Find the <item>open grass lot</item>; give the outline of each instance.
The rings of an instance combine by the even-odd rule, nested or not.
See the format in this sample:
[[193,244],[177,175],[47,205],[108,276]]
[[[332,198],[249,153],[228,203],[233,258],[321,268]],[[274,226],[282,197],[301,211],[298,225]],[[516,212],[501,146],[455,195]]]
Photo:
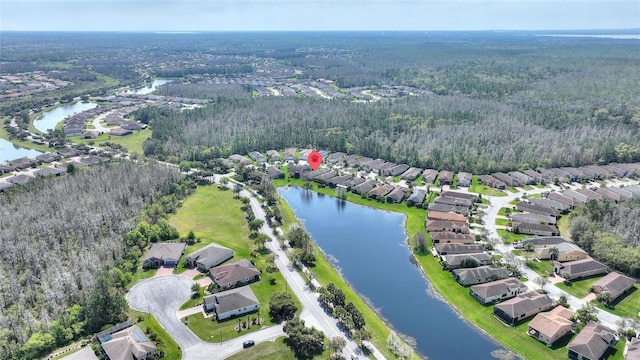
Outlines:
[[[256,246],[249,237],[249,232],[244,213],[241,209],[242,203],[234,198],[232,190],[221,190],[211,184],[208,186],[199,186],[195,193],[185,200],[182,207],[168,221],[177,228],[181,236],[186,236],[190,230],[194,230],[196,237],[202,241],[186,248],[185,255],[214,242],[234,250],[234,257],[226,263],[237,261],[244,258],[254,262],[257,268],[262,270],[261,280],[250,285],[261,305],[260,315],[264,320],[264,326],[273,324],[268,315],[268,303],[271,296],[274,292],[282,292],[286,290],[286,285],[284,277],[279,271],[270,273],[266,271],[269,264],[270,255],[254,252]],[[189,317],[189,327],[202,339],[206,341],[212,341],[211,334],[218,334],[222,329],[224,338],[228,339],[242,335],[247,331],[239,333],[232,328],[237,324],[233,321],[220,323],[203,318],[201,314]],[[202,304],[202,296],[197,299],[190,299],[180,308],[186,308]],[[184,271],[184,256],[178,269]],[[272,286],[270,282],[271,277],[277,282]],[[300,309],[300,303],[295,299]],[[252,251],[256,256],[252,258]]]
[[[161,348],[157,348],[156,352],[164,351],[165,355],[164,359],[180,359],[182,356],[182,351],[176,342],[171,338],[157,321],[155,316],[142,312],[137,311],[132,309],[128,309],[128,316],[145,334],[148,328],[156,333],[162,344]],[[138,319],[143,319],[139,323]]]
[[492,196],[504,196],[508,195],[504,192],[490,187],[482,184],[479,182],[477,176],[474,175],[472,178],[472,182],[470,188],[469,187],[469,192],[479,193],[480,194]]
[[505,229],[497,229],[497,234],[501,237],[503,242],[508,244],[513,242],[516,241],[520,241],[525,238],[530,236],[531,235],[521,234],[516,234]]
[[[281,337],[272,342],[264,342],[242,351],[226,359],[229,360],[293,360],[300,359],[290,348],[285,342],[287,338]],[[308,360],[315,359],[327,359],[328,355],[327,350],[321,354],[319,354]]]
[[130,155],[136,153],[141,155],[144,153],[143,146],[144,141],[151,137],[153,131],[149,129],[142,129],[144,130],[134,131],[131,135],[123,136],[112,136],[107,134],[103,134],[94,139],[81,139],[80,136],[71,137],[70,139],[75,143],[80,143],[87,144],[92,141],[97,147],[106,142],[109,142],[121,145],[125,147]]
[[[538,275],[543,276],[548,276],[548,274],[552,273],[554,269],[553,267],[553,263],[550,261],[541,261],[531,260],[526,263],[528,267],[535,271]],[[532,258],[533,257],[533,253],[531,253]]]
[[638,285],[634,285],[634,287],[631,291],[626,294],[622,296],[609,307],[606,306],[599,302],[595,302],[596,306],[603,310],[607,311],[619,316],[633,318],[640,321],[639,310],[640,312],[640,291],[638,291]]
[[589,294],[589,290],[594,282],[602,278],[604,276],[598,276],[581,280],[573,281],[568,285],[564,283],[560,283],[556,284],[559,288],[565,291],[570,294],[579,298],[582,298]]
[[566,215],[565,215],[560,217],[557,223],[557,226],[560,232],[561,236],[562,236],[566,239],[571,239],[570,228],[570,221],[568,216]]
[[509,226],[510,222],[510,221],[506,219],[496,218],[495,223],[497,225],[505,226]]

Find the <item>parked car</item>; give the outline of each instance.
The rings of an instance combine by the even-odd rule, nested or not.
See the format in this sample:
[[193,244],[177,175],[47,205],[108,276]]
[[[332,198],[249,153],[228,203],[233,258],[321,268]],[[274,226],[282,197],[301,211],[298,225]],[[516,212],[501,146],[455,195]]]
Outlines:
[[244,342],[243,343],[243,348],[247,348],[252,346],[255,345],[255,341],[253,340],[248,340]]

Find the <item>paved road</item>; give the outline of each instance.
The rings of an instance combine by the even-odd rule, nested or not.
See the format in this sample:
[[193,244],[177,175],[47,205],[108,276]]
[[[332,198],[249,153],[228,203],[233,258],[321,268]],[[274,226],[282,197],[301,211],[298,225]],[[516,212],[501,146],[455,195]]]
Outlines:
[[[498,211],[505,205],[517,198],[521,197],[525,194],[531,194],[540,193],[552,190],[560,190],[556,185],[549,188],[529,190],[507,195],[503,197],[485,196],[491,203],[489,207],[485,210],[484,223],[490,237],[501,238],[497,233],[495,221]],[[572,310],[580,309],[586,303],[578,298],[565,292],[553,284],[549,284],[544,287],[551,298],[557,299],[564,294],[567,298]],[[601,323],[614,329],[617,329],[617,324],[622,318],[608,312],[598,309],[598,317]],[[522,266],[520,269],[524,276],[530,279],[526,284],[530,289],[539,289],[539,286],[532,281],[540,275],[526,266]],[[503,254],[513,250],[512,246],[499,242],[494,249]],[[617,180],[613,180],[606,185],[611,186],[616,186],[637,184],[638,181],[625,182]],[[582,188],[582,184],[575,183],[567,186],[574,189]],[[600,183],[591,183],[588,187],[600,186]]]

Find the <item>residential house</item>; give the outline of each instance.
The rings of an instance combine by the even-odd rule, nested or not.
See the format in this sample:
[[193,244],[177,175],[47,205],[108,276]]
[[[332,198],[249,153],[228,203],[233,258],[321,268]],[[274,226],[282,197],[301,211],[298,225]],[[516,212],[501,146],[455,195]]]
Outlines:
[[519,322],[542,311],[550,310],[553,306],[553,300],[546,295],[533,291],[517,295],[515,298],[504,301],[494,306],[493,314],[508,325],[513,326]]
[[141,130],[145,128],[146,128],[146,124],[144,124],[134,121],[126,120],[124,120],[120,122],[120,127],[126,130],[136,131],[137,130]]
[[376,185],[376,181],[372,179],[369,179],[362,183],[351,188],[351,191],[355,193],[360,195],[365,194],[372,190]]
[[429,211],[452,212],[458,213],[464,215],[464,216],[468,216],[470,212],[469,208],[465,206],[459,206],[440,203],[429,203],[427,209]]
[[334,164],[343,161],[343,160],[346,156],[346,154],[342,152],[334,152],[336,153],[332,153],[327,159],[327,162],[331,164]]
[[438,171],[433,169],[425,169],[422,174],[422,182],[426,184],[434,184],[436,178],[438,174]]
[[329,180],[337,176],[337,172],[327,169],[319,169],[315,171],[322,170],[323,170],[320,174],[315,176],[314,179],[315,181],[320,183],[327,184],[328,180]]
[[19,174],[5,179],[6,181],[15,185],[25,186],[23,185],[25,185],[35,177],[25,174]]
[[556,225],[556,218],[552,216],[542,215],[543,214],[525,213],[512,213],[509,219],[513,222],[518,222],[535,224],[539,224]]
[[611,187],[605,188],[610,191],[619,195],[620,195],[621,199],[620,201],[629,200],[633,198],[633,193],[627,190],[626,188],[624,189],[620,187],[613,186]]
[[559,211],[563,214],[567,213],[571,209],[570,205],[546,198],[528,198],[529,203],[544,207],[549,208],[555,209]]
[[53,167],[44,167],[40,169],[33,172],[33,174],[39,177],[55,176],[59,176],[66,173],[66,171],[65,170]]
[[104,331],[97,335],[103,350],[109,360],[144,360],[151,355],[155,354],[155,345],[137,325],[132,325],[121,330],[108,334],[109,330]]
[[548,237],[540,237],[526,238],[522,240],[523,245],[527,243],[531,243],[535,247],[554,247],[559,244],[567,242],[567,240],[560,236],[550,236]]
[[88,155],[80,158],[79,161],[89,166],[97,165],[97,164],[108,161],[108,158],[94,155]]
[[97,137],[102,134],[98,131],[94,130],[86,130],[81,136],[82,139],[93,139],[97,138]]
[[433,245],[440,256],[446,255],[457,254],[461,254],[480,253],[484,252],[482,245],[478,244],[474,244],[466,245],[468,244],[448,243],[438,243]]
[[539,169],[535,169],[541,174],[543,180],[542,183],[547,184],[554,182],[557,180],[559,181],[559,180],[556,175],[556,174],[544,168],[537,168]]
[[274,150],[268,150],[267,153],[268,158],[269,156],[269,160],[271,163],[280,162],[282,159],[278,151]]
[[293,164],[288,164],[288,169],[289,173],[292,178],[296,178],[306,177],[306,173],[311,171],[311,169],[308,165],[304,164],[297,165]]
[[259,280],[260,271],[248,260],[242,259],[240,261],[228,264],[217,266],[210,269],[210,275],[213,281],[223,289],[227,289],[251,283]]
[[537,224],[526,223],[520,222],[513,222],[512,225],[513,232],[521,234],[525,234],[545,236],[559,236],[560,233],[557,227],[553,225]]
[[188,265],[194,267],[203,272],[207,271],[211,268],[216,266],[233,257],[233,250],[217,244],[213,243],[187,256],[186,259]]
[[392,162],[386,162],[381,165],[378,168],[376,172],[380,175],[383,176],[392,176],[390,175],[390,171],[393,167],[397,166],[397,164]]
[[[255,151],[252,151],[248,153],[249,157],[254,161],[258,163],[265,163],[267,160],[264,155],[259,152]],[[304,159],[306,160],[306,156]]]
[[401,176],[402,179],[409,181],[413,181],[419,176],[423,170],[419,168],[411,167],[405,171]]
[[635,337],[628,341],[627,344],[627,349],[625,357],[625,360],[640,360],[640,338]]
[[548,198],[549,199],[562,203],[571,207],[572,208],[579,205],[580,203],[573,199],[558,192],[553,192],[549,193]]
[[573,199],[577,204],[583,204],[591,200],[588,196],[585,195],[570,189],[569,189],[562,191],[562,194]]
[[407,206],[413,206],[418,204],[422,204],[426,198],[426,190],[417,188],[414,188],[412,193],[408,198],[406,202]]
[[640,198],[640,186],[635,185],[633,186],[629,186],[625,187],[625,190],[631,192],[634,199],[636,199]]
[[448,243],[469,244],[474,244],[475,240],[474,236],[470,234],[458,234],[458,233],[443,231],[445,232],[430,232],[430,236],[434,244],[441,243]]
[[610,165],[606,165],[600,166],[610,173],[615,177],[619,178],[623,178],[627,177],[627,171],[624,169],[620,167],[609,164]]
[[469,209],[473,207],[473,203],[471,200],[453,197],[445,196],[438,196],[434,199],[434,203],[437,203],[458,206],[463,206],[469,208]]
[[559,168],[550,168],[549,171],[554,174],[554,178],[556,178],[561,182],[569,182],[576,181],[569,173]]
[[592,321],[585,325],[581,332],[567,345],[568,356],[570,359],[581,360],[597,360],[601,359],[609,348],[614,346],[617,342],[614,331],[605,326]]
[[526,292],[528,289],[526,285],[516,278],[508,278],[481,284],[474,285],[470,287],[470,294],[479,302],[484,305],[509,299],[516,296],[521,293]]
[[602,187],[595,189],[595,193],[596,192],[600,194],[605,198],[611,200],[615,202],[619,202],[625,199],[619,194],[610,190],[610,189]]
[[407,192],[407,189],[402,187],[397,187],[393,190],[386,196],[387,202],[394,203],[401,203],[404,198]]
[[187,243],[177,242],[172,243],[153,243],[143,258],[143,268],[157,268],[161,266],[169,266],[173,267],[177,265],[183,253]]
[[80,154],[80,151],[76,149],[68,147],[64,147],[57,149],[57,154],[61,156],[62,157],[68,158],[72,157],[77,156]]
[[561,215],[559,211],[555,209],[542,206],[533,204],[528,202],[521,202],[523,201],[517,203],[516,208],[519,211],[527,212],[535,214],[539,214],[549,216],[557,217]]
[[291,161],[295,160],[295,157],[296,149],[292,148],[286,148],[284,152],[284,157],[285,161]]
[[467,200],[473,202],[473,200],[478,197],[474,194],[455,191],[449,190],[445,190],[440,193],[440,196],[450,198],[462,199]]
[[90,346],[85,346],[80,350],[58,359],[61,360],[99,360],[97,356],[95,354]]
[[302,149],[299,154],[299,160],[303,161],[307,161],[308,157],[311,152],[313,152],[313,149]]
[[[539,260],[546,260],[550,259],[562,262],[572,261],[584,259],[588,258],[588,254],[576,244],[569,242],[563,242],[551,247],[537,247],[533,250],[536,256]],[[558,250],[557,258],[553,259],[553,254],[552,249],[554,248]]]
[[603,198],[603,195],[596,192],[590,189],[587,188],[583,189],[577,189],[574,191],[585,196],[590,200],[599,200]]
[[490,175],[478,175],[478,180],[483,184],[487,186],[495,188],[499,190],[502,190],[506,188],[506,184]]
[[510,275],[505,267],[500,267],[496,268],[489,266],[480,266],[478,267],[453,269],[452,275],[458,283],[464,286],[469,286],[507,278]]
[[472,174],[467,172],[458,172],[457,177],[457,185],[461,187],[470,187],[471,185],[472,178]]
[[337,187],[337,186],[346,182],[349,180],[353,179],[353,176],[348,174],[349,175],[343,175],[334,177],[326,181],[327,185],[328,185],[333,188]]
[[593,292],[597,294],[605,292],[609,292],[612,297],[612,301],[614,301],[619,297],[625,293],[633,288],[635,284],[635,279],[629,277],[617,272],[611,272],[602,278],[598,280],[594,283],[592,285]]
[[272,179],[281,179],[285,177],[285,174],[281,170],[274,166],[267,166],[267,175]]
[[385,175],[390,176],[398,176],[405,173],[409,168],[409,166],[405,164],[398,164],[390,169],[385,171]]
[[594,172],[595,174],[595,178],[593,179],[601,180],[610,178],[613,176],[607,170],[599,166],[595,166],[593,165],[591,166],[587,166],[586,168]]
[[500,172],[496,172],[496,173],[491,174],[492,177],[504,183],[508,186],[513,187],[520,186],[521,184],[519,181],[508,175],[504,173]]
[[358,162],[358,160],[362,157],[359,155],[347,155],[343,160],[344,164],[345,162],[348,167],[354,168],[357,166]]
[[523,173],[531,178],[537,183],[543,183],[543,179],[542,174],[534,170],[529,169],[527,170],[523,170],[522,173]]
[[357,167],[357,168],[362,170],[364,165],[370,162],[375,161],[371,158],[367,157],[360,157],[355,160],[355,163],[353,167]]
[[12,172],[16,170],[16,167],[9,165],[4,164],[0,164],[0,174]]
[[517,171],[513,171],[508,173],[509,176],[514,179],[519,183],[523,185],[534,184],[535,180],[531,177],[521,172]]
[[48,152],[37,156],[36,157],[37,160],[44,163],[49,163],[60,160],[61,156],[57,154],[51,153]]
[[233,155],[229,156],[229,159],[233,162],[240,165],[247,165],[251,162],[248,159],[241,155],[237,154],[231,154]]
[[562,167],[560,169],[568,173],[572,182],[581,181],[585,179],[584,173],[578,169],[571,167]]
[[563,263],[557,262],[554,263],[554,272],[563,277],[567,276],[569,280],[573,280],[598,275],[606,273],[608,270],[607,266],[597,261],[590,258]]
[[12,187],[14,184],[6,182],[0,181],[0,193],[4,192],[6,190]]
[[386,195],[390,193],[394,188],[394,186],[390,184],[382,184],[372,189],[368,192],[368,196],[374,199],[381,199]]
[[451,185],[453,181],[454,175],[455,174],[451,171],[444,170],[440,172],[438,179],[440,186],[449,185]]
[[477,266],[481,266],[488,265],[491,260],[491,255],[485,252],[481,253],[459,254],[444,255],[440,257],[441,259],[443,267],[449,270],[459,269],[463,264],[463,262],[467,262],[467,266],[471,261],[477,263]]
[[427,220],[425,226],[428,232],[441,231],[447,231],[466,234],[469,233],[469,226],[465,223],[448,221],[434,220]]
[[583,179],[588,180],[593,180],[597,178],[598,177],[595,171],[592,170],[587,167],[581,167],[577,168],[577,170],[583,173]]
[[255,311],[259,310],[259,302],[255,295],[249,286],[245,286],[217,293],[204,297],[203,302],[203,307],[206,312],[215,311],[217,320],[224,320],[234,316],[238,316]]
[[375,172],[373,173],[379,174],[380,168],[387,162],[384,160],[380,159],[376,159],[362,164],[360,168],[365,171]]
[[427,220],[434,220],[449,221],[454,222],[467,223],[467,218],[463,215],[457,213],[451,212],[429,211],[427,214]]
[[119,136],[125,136],[130,135],[133,133],[132,130],[125,129],[120,127],[118,127],[110,130],[109,133],[110,135]]
[[528,326],[528,334],[532,337],[550,347],[555,342],[572,331],[573,322],[571,319],[575,313],[562,306],[556,306],[553,310],[546,312],[537,314],[531,321]]
[[9,161],[9,165],[16,168],[17,169],[25,169],[37,164],[38,162],[37,160],[26,157],[21,157],[23,158],[14,159]]

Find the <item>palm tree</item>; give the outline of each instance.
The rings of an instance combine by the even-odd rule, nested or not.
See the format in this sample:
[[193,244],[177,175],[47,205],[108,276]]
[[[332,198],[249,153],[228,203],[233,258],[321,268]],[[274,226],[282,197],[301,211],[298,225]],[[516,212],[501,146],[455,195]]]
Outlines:
[[549,250],[550,255],[552,260],[557,260],[559,255],[559,249],[555,247],[551,247]]

